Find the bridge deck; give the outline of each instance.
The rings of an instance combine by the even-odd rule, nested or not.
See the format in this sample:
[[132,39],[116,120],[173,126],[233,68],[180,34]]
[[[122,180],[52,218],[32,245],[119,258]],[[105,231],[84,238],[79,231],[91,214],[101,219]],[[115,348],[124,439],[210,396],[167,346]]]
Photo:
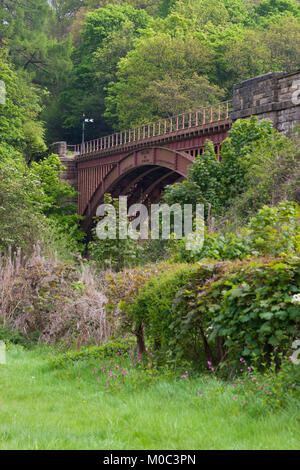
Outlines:
[[216,129],[228,128],[228,124],[232,124],[229,115],[233,101],[227,101],[212,106],[185,113],[162,120],[100,138],[77,145],[69,147],[76,156],[77,160],[89,160],[95,158],[103,157],[129,150],[138,149],[152,144],[161,145],[173,141],[183,141],[191,138],[191,135],[207,135],[215,132]]

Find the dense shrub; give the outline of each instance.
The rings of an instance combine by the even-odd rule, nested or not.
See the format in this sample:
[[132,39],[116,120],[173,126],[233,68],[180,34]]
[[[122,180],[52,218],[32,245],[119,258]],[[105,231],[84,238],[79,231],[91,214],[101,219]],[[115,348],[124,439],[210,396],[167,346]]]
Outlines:
[[157,277],[161,272],[172,271],[178,265],[173,265],[169,263],[162,263],[158,264],[150,264],[143,267],[137,267],[131,270],[127,269],[119,273],[111,273],[107,275],[107,288],[105,294],[109,300],[106,307],[109,317],[118,330],[120,334],[129,333],[136,335],[138,346],[141,353],[145,351],[143,324],[128,312],[128,307],[132,304],[140,289],[148,282],[151,277]]
[[234,263],[227,262],[201,263],[197,267],[189,265],[180,267],[177,271],[164,274],[157,278],[150,280],[141,290],[133,303],[127,306],[126,310],[131,317],[144,323],[146,339],[148,339],[168,355],[204,363],[204,356],[212,363],[226,362],[235,365],[241,356],[248,358],[259,357],[270,358],[273,353],[277,358],[279,353],[288,353],[293,340],[300,334],[300,306],[292,303],[293,295],[300,291],[300,262],[298,257],[291,258],[265,259]]
[[182,288],[187,282],[190,275],[196,268],[192,265],[180,265],[167,272],[163,273],[158,277],[153,277],[140,291],[132,304],[130,304],[126,310],[127,316],[144,325],[146,337],[148,338],[156,349],[165,349],[173,344],[173,333],[170,325],[174,322],[175,318],[172,308],[173,300],[177,293],[178,289]]
[[101,346],[92,346],[88,348],[84,347],[79,350],[70,350],[64,353],[60,354],[53,355],[50,357],[51,363],[58,366],[63,365],[69,362],[74,362],[88,360],[102,360],[107,358],[111,358],[117,355],[127,356],[134,350],[135,342],[133,338],[126,338],[113,341],[109,341]]

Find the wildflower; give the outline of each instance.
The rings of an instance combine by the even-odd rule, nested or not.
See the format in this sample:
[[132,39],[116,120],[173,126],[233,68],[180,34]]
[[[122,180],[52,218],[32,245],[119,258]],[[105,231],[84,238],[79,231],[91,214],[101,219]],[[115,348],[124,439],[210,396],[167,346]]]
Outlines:
[[208,378],[208,376],[203,377],[205,378],[206,381]]
[[292,300],[291,298],[291,302],[295,304],[300,305],[300,293],[298,294],[293,295]]
[[203,393],[199,391],[198,394],[198,396],[201,396],[199,397],[203,396]]
[[249,365],[248,370],[250,372],[252,370],[250,366]]
[[241,356],[240,361],[241,363],[245,363],[245,361]]
[[260,385],[259,390],[263,390],[263,387],[261,386]]
[[289,359],[292,363],[293,361],[293,356],[289,356]]
[[237,385],[236,383],[233,383],[233,384],[234,389]]
[[240,369],[240,372],[243,372],[243,369]]
[[237,396],[235,396],[234,395],[233,400],[236,400],[237,398]]

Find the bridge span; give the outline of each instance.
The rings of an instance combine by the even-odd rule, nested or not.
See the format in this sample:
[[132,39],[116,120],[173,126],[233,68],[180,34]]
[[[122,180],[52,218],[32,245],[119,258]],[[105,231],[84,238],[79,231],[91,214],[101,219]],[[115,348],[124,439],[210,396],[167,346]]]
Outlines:
[[206,140],[212,141],[218,159],[222,142],[226,139],[233,122],[239,118],[246,118],[252,115],[273,120],[274,125],[280,132],[289,133],[296,124],[300,124],[300,71],[292,73],[273,72],[251,79],[234,86],[233,101],[228,101],[154,122],[77,145],[68,147],[65,141],[53,144],[52,151],[59,153],[62,163],[66,166],[65,179],[78,189],[78,213],[84,216],[84,228],[89,231],[98,206],[103,201],[104,193],[111,193],[113,197],[127,194],[129,204],[137,202],[157,202],[164,187],[186,177],[190,166],[196,156],[203,152]]

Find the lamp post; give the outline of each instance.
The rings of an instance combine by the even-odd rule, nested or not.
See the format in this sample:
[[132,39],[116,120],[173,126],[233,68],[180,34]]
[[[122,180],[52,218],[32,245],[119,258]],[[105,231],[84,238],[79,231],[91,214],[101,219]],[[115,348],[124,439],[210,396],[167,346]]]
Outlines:
[[94,123],[94,119],[87,119],[85,116],[85,114],[83,114],[82,121],[82,144],[86,143],[85,142],[85,123]]

